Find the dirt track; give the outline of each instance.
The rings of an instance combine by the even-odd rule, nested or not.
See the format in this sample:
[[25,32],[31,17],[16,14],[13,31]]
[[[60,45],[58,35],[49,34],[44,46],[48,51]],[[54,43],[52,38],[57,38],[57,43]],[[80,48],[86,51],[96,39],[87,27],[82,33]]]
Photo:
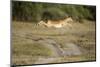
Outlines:
[[[59,61],[62,62],[64,61],[65,62],[81,61],[85,60],[95,60],[95,26],[94,22],[80,23],[73,23],[73,27],[71,29],[66,27],[64,28],[57,29],[55,28],[36,27],[32,26],[35,24],[29,23],[20,23],[14,22],[13,24],[13,28],[12,32],[13,36],[12,41],[13,49],[13,57],[12,59],[14,64],[37,64],[59,62]],[[24,60],[25,58],[25,62]]]

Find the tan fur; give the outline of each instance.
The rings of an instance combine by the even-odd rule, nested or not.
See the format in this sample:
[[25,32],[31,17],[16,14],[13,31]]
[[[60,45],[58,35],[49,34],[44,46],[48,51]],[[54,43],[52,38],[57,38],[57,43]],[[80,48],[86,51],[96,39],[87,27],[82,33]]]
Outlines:
[[51,27],[60,28],[66,26],[72,27],[70,26],[73,26],[69,23],[73,21],[71,17],[67,17],[69,18],[66,18],[62,20],[48,20],[46,24],[44,21],[41,21],[37,24],[42,25],[43,25],[47,27]]

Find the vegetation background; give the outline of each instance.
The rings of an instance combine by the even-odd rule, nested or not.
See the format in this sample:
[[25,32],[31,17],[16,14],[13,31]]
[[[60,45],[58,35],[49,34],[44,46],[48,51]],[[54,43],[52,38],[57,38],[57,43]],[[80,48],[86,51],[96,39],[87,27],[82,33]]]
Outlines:
[[50,4],[52,3],[48,3],[34,2],[26,2],[16,1],[12,1],[12,13],[13,11],[12,15],[12,19],[14,20],[21,21],[40,21],[42,18],[42,20],[49,19],[58,19],[63,17],[67,15],[70,16],[72,16],[73,19],[78,20],[85,19],[92,20],[96,20],[96,7],[94,6],[77,5],[73,5],[67,4],[69,5],[64,4],[60,4],[54,3]]

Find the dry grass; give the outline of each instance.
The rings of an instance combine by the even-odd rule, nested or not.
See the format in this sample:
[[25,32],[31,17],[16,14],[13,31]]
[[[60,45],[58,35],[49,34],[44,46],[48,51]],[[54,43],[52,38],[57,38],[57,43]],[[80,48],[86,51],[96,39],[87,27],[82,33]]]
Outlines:
[[[13,64],[19,65],[26,64],[35,64],[33,63],[39,60],[36,60],[40,57],[52,57],[54,56],[54,52],[49,48],[48,48],[41,43],[35,42],[38,41],[38,38],[46,39],[47,38],[51,39],[58,43],[63,50],[65,47],[65,43],[73,43],[80,47],[82,49],[80,50],[84,53],[82,55],[74,56],[75,55],[71,56],[57,57],[59,58],[58,61],[54,61],[51,63],[62,62],[66,62],[83,61],[89,61],[96,60],[95,57],[96,57],[95,54],[95,23],[91,21],[86,21],[83,23],[72,23],[73,27],[74,28],[69,28],[67,27],[59,29],[53,28],[48,28],[40,26],[35,26],[35,24],[33,23],[23,22],[19,22],[13,21],[12,24],[12,60]],[[34,41],[35,40],[37,41]]]

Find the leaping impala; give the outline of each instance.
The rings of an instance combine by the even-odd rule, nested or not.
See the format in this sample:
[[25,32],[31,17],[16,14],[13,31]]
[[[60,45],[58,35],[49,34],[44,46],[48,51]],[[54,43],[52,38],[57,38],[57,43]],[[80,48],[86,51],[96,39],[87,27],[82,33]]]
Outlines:
[[62,20],[47,20],[47,23],[43,21],[41,21],[37,24],[42,25],[43,25],[47,27],[51,27],[60,28],[66,26],[72,27],[73,26],[69,23],[74,21],[72,19],[71,17],[68,17]]

